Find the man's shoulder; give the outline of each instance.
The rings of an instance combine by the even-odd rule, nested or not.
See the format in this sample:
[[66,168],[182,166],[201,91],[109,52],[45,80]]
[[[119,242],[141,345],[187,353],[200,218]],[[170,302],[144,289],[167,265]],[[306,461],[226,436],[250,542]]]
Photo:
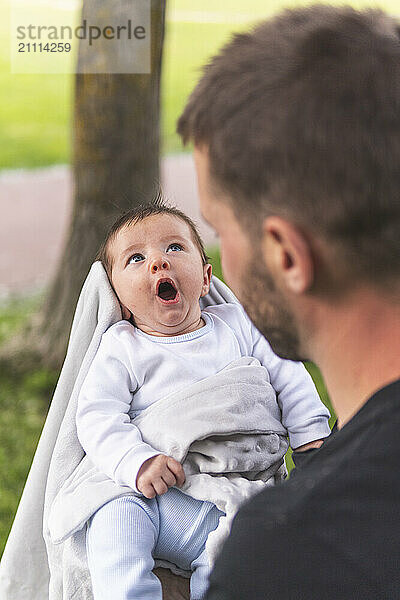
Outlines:
[[[329,436],[321,449],[315,452],[301,469],[295,469],[289,480],[271,490],[267,489],[254,499],[254,506],[249,505],[245,508],[253,514],[259,513],[266,523],[277,524],[282,518],[287,522],[296,523],[300,520],[304,526],[308,518],[310,525],[324,522],[324,528],[336,527],[335,520],[343,524],[347,521],[361,526],[361,520],[367,519],[367,513],[371,518],[378,511],[383,514],[386,505],[400,496],[400,479],[393,476],[396,471],[400,447],[399,436],[394,435],[400,426],[400,410],[396,414],[381,411],[379,420],[366,419],[362,420],[361,415],[356,417],[348,429],[339,430]],[[400,529],[400,517],[397,521]],[[362,511],[356,508],[362,506]]]
[[320,450],[313,455],[302,470],[295,471],[289,480],[273,488],[267,488],[242,507],[235,518],[231,533],[218,560],[212,575],[208,600],[238,600],[248,596],[256,600],[289,598],[293,600],[334,600],[338,598],[372,600],[379,598],[400,599],[400,580],[398,566],[400,562],[400,511],[396,510],[400,493],[400,479],[395,475],[398,471],[400,412],[398,404],[399,382],[394,383],[374,395],[344,427],[329,437]]
[[[400,484],[394,475],[400,443],[387,443],[394,429],[389,419],[383,420],[378,428],[376,423],[356,429],[357,419],[351,428],[335,433],[301,470],[295,471],[289,480],[273,488],[267,488],[247,503],[236,516],[230,539],[215,575],[216,586],[228,571],[238,573],[233,579],[231,598],[239,598],[234,589],[244,577],[247,585],[255,585],[252,599],[289,597],[294,599],[313,598],[400,598],[400,588],[392,595],[398,577],[400,522],[399,511],[393,510],[400,493]],[[243,570],[251,565],[252,582]],[[247,556],[242,570],[243,556]]]
[[[326,503],[321,506],[320,499],[324,494],[325,485],[332,475],[332,469],[324,471],[323,463],[320,463],[320,472],[318,477],[315,470],[306,465],[303,470],[295,470],[289,479],[271,488],[267,488],[246,504],[240,512],[239,520],[249,521],[256,530],[260,527],[260,536],[272,529],[283,524],[287,525],[291,524],[296,525],[301,523],[303,528],[305,524],[306,514],[312,514],[313,525],[317,519],[325,520],[330,511]],[[346,474],[342,472],[342,478],[346,479]],[[314,508],[318,508],[317,514],[314,513]]]

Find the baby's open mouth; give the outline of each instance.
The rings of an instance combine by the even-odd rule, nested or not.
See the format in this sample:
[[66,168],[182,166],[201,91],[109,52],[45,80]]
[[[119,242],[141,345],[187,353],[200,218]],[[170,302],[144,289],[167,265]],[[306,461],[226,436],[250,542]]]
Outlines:
[[173,284],[170,280],[163,280],[158,283],[157,290],[157,295],[163,300],[167,301],[175,299],[177,295],[177,291]]

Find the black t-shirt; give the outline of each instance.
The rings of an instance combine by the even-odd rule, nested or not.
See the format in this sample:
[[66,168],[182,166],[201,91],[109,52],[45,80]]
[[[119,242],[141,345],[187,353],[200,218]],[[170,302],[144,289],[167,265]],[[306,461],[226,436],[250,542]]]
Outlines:
[[267,488],[247,503],[239,512],[234,521],[231,535],[227,541],[213,571],[207,600],[370,600],[400,600],[400,469],[398,463],[400,456],[400,379],[374,394],[353,418],[340,430],[331,435],[320,449],[299,470],[295,470],[290,479],[274,488]]

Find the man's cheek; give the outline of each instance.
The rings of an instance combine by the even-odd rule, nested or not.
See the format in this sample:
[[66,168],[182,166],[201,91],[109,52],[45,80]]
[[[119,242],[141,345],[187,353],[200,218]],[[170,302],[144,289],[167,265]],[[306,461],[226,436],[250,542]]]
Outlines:
[[239,265],[237,265],[233,255],[225,248],[221,246],[221,265],[224,279],[228,285],[232,288],[235,293],[238,293],[237,286],[239,279]]
[[220,250],[221,266],[224,277],[224,278],[228,284],[229,274],[230,276],[229,268],[230,262],[225,248],[221,243]]

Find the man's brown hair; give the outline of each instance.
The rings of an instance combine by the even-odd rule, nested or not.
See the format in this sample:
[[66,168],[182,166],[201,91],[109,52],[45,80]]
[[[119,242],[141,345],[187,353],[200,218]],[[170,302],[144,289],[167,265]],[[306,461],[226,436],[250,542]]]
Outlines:
[[159,195],[151,202],[146,204],[142,204],[123,214],[116,220],[109,230],[104,241],[101,246],[95,260],[101,261],[111,283],[111,278],[113,263],[109,250],[110,245],[120,230],[133,224],[139,223],[145,219],[154,215],[167,214],[174,216],[183,221],[188,225],[192,236],[192,239],[199,251],[203,264],[207,264],[208,260],[201,237],[192,219],[177,208],[166,204]]
[[257,26],[249,33],[236,35],[206,67],[178,122],[178,131],[185,143],[191,140],[198,146],[208,148],[211,180],[224,197],[228,197],[236,214],[256,231],[265,216],[275,214],[286,217],[306,230],[322,235],[337,253],[337,258],[353,276],[380,283],[391,281],[399,276],[400,150],[400,46],[398,21],[379,10],[356,11],[351,7],[314,6],[286,11],[274,18]]

